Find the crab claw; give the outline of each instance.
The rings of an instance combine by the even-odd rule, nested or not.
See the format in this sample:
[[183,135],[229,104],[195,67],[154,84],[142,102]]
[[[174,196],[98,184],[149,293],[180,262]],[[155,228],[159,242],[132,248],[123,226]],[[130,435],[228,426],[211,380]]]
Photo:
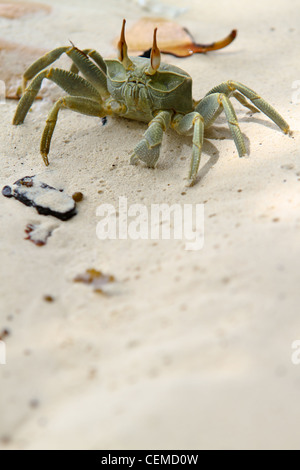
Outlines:
[[151,59],[151,64],[147,70],[147,74],[151,75],[155,74],[158,69],[160,65],[161,60],[161,56],[160,51],[157,45],[157,38],[156,40],[157,34],[157,28],[154,29],[153,41],[153,45],[152,47],[150,61]]
[[126,70],[129,70],[133,68],[133,66],[132,62],[129,58],[127,52],[127,46],[125,38],[125,27],[126,21],[124,18],[123,21],[120,39],[118,45],[118,58],[121,63],[122,63]]

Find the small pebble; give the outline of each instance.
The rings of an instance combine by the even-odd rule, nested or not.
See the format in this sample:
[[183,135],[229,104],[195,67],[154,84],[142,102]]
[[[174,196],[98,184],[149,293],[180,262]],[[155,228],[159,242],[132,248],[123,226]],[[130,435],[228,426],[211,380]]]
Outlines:
[[83,197],[84,197],[82,192],[75,192],[72,196],[73,200],[78,203],[79,201],[80,203],[83,199]]

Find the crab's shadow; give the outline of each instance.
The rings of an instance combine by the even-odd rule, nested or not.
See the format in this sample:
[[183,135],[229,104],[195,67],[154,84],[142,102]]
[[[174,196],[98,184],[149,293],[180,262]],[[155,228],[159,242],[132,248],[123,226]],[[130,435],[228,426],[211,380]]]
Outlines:
[[[202,167],[201,162],[196,182],[203,179],[214,165],[216,164],[220,156],[220,152],[216,146],[211,141],[217,141],[228,140],[233,141],[232,135],[225,117],[220,116],[213,126],[205,130],[204,141],[202,152],[202,158],[208,155],[209,159]],[[278,127],[274,123],[263,118],[258,117],[259,114],[248,113],[242,117],[239,117],[239,123],[253,123],[261,125],[273,130],[278,130]],[[180,140],[180,144],[176,146],[179,148],[179,152],[182,152],[184,146],[192,147],[192,136],[182,137],[181,135]],[[242,127],[242,133],[245,144],[247,154],[250,155],[250,140],[244,132],[243,125]],[[162,165],[165,170],[174,166],[174,159],[168,160],[168,162],[164,161]],[[169,136],[169,149],[173,147],[174,149],[174,137]],[[236,149],[233,142],[233,150]]]
[[[202,152],[202,158],[196,182],[203,179],[207,175],[211,169],[218,161],[220,157],[220,151],[216,145],[211,141],[218,141],[227,140],[232,142],[232,150],[236,151],[232,136],[225,117],[221,116],[216,121],[216,123],[209,128],[205,129],[204,142]],[[172,168],[177,164],[179,159],[185,160],[185,164],[189,167],[192,150],[192,136],[180,136],[171,130],[165,134],[163,141],[163,146],[158,165],[162,171],[167,171]],[[273,123],[258,117],[252,113],[239,117],[239,123],[250,123],[260,124],[273,130],[278,127]],[[250,154],[250,140],[244,132],[244,126],[242,126],[242,133],[246,148],[247,154]],[[163,157],[167,153],[176,154],[176,158]],[[122,120],[118,125],[123,125]],[[132,123],[134,127],[138,123]],[[128,121],[125,126],[128,127]],[[209,157],[206,162],[207,156]]]
[[[205,130],[205,135],[204,133],[205,138],[211,140],[220,141],[227,140],[232,142],[233,144],[233,150],[237,151],[234,142],[230,129],[227,127],[227,123],[226,122],[226,127],[223,127],[219,125],[215,126],[215,125]],[[243,139],[245,144],[247,154],[251,153],[250,152],[250,139],[242,132]],[[220,122],[217,124],[221,124]]]
[[[196,183],[204,178],[215,164],[217,163],[220,157],[220,151],[216,145],[211,141],[220,141],[227,140],[232,142],[233,150],[236,150],[231,133],[227,125],[226,120],[222,121],[218,120],[218,125],[214,125],[210,128],[205,130],[203,147],[199,171],[197,176]],[[178,157],[175,159],[160,158],[159,164],[163,170],[167,170],[173,167],[176,163],[178,159],[187,153],[186,150],[188,147],[189,156],[191,159],[192,147],[192,136],[178,136],[177,134],[174,140],[174,135],[173,133],[166,136],[166,144],[165,144],[169,151],[174,152],[174,147],[177,147],[178,153]],[[243,132],[243,137],[245,144],[247,153],[250,154],[250,140]],[[203,164],[202,161],[209,157],[208,161]],[[189,166],[189,158],[183,158],[186,160]],[[219,126],[224,123],[226,127]]]
[[[165,136],[163,143],[163,147],[161,152],[161,156],[158,162],[158,166],[162,171],[167,171],[174,167],[174,165],[178,165],[178,161],[183,160],[186,167],[186,173],[190,165],[190,161],[192,153],[192,136],[180,136],[170,131]],[[198,176],[201,180],[217,162],[219,158],[219,152],[216,146],[205,137],[203,145],[200,166]],[[208,157],[210,158],[203,165],[202,162]],[[177,155],[170,159],[170,155]]]
[[[242,124],[244,123],[252,123],[260,125],[272,130],[278,131],[280,132],[279,128],[273,121],[268,119],[263,113],[257,112],[255,113],[251,111],[244,114],[241,116],[238,115],[238,120],[244,137],[245,139],[244,130],[247,131],[247,128],[243,128],[246,127]],[[229,126],[225,117],[221,115],[216,121],[216,124],[223,125],[226,127]],[[214,125],[211,127],[213,128],[216,126]]]

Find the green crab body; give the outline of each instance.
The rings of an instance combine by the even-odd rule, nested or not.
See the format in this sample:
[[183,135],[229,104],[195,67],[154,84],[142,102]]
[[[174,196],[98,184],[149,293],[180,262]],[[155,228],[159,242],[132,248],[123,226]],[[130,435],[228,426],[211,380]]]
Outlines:
[[146,122],[150,122],[160,110],[169,110],[174,113],[178,112],[185,114],[193,110],[192,89],[192,79],[187,73],[179,68],[162,63],[155,75],[150,75],[147,72],[149,68],[149,59],[140,57],[130,58],[133,69],[127,71],[120,62],[113,60],[106,60],[108,83],[108,90],[113,99],[124,106],[125,112],[120,115],[130,119]]

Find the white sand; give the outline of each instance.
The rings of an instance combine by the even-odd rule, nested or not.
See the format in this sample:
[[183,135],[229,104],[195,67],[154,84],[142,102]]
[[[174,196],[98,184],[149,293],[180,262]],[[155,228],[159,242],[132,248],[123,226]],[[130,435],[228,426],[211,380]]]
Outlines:
[[[53,220],[58,226],[43,248],[24,240],[25,225],[50,221],[16,201],[0,197],[1,280],[0,287],[0,333],[6,327],[11,333],[6,339],[7,365],[0,365],[1,396],[0,447],[6,449],[106,449],[299,448],[299,419],[300,367],[291,363],[292,342],[300,338],[299,306],[300,162],[300,105],[292,103],[293,82],[300,79],[299,44],[300,7],[294,0],[254,0],[250,2],[213,0],[209,3],[189,1],[189,11],[176,20],[191,30],[198,42],[210,42],[224,37],[235,27],[239,32],[236,42],[222,51],[180,60],[165,55],[165,60],[185,69],[194,77],[194,98],[200,98],[213,86],[227,79],[239,80],[257,91],[279,110],[295,130],[293,139],[284,135],[263,115],[250,116],[238,103],[234,102],[251,155],[239,160],[223,116],[206,137],[198,185],[184,189],[191,150],[191,138],[182,138],[170,130],[165,137],[160,160],[155,170],[129,165],[129,155],[146,128],[142,123],[110,118],[105,128],[95,119],[68,112],[61,113],[50,153],[50,167],[44,167],[39,152],[39,143],[50,100],[37,102],[23,125],[17,128],[10,125],[17,102],[8,101],[0,106],[1,187],[27,175],[38,175],[45,182],[68,192],[83,191],[85,198],[79,206],[79,214],[69,222]],[[115,53],[111,42],[119,32],[122,18],[126,16],[129,26],[146,14],[135,3],[112,0],[108,2],[70,0],[41,2],[54,6],[51,14],[40,13],[14,20],[0,19],[1,39],[47,50],[72,41],[81,48],[94,47],[107,57]],[[118,206],[118,196],[126,196],[129,203],[205,203],[205,245],[201,251],[184,251],[184,241],[111,240],[101,241],[96,238],[96,208],[104,202]],[[91,286],[72,282],[74,277],[91,267],[115,276],[118,281],[109,287],[110,296],[102,296],[93,292]],[[30,64],[12,54],[3,56],[0,79]],[[46,303],[43,295],[52,295],[56,302]],[[184,2],[163,0],[182,7]]]

